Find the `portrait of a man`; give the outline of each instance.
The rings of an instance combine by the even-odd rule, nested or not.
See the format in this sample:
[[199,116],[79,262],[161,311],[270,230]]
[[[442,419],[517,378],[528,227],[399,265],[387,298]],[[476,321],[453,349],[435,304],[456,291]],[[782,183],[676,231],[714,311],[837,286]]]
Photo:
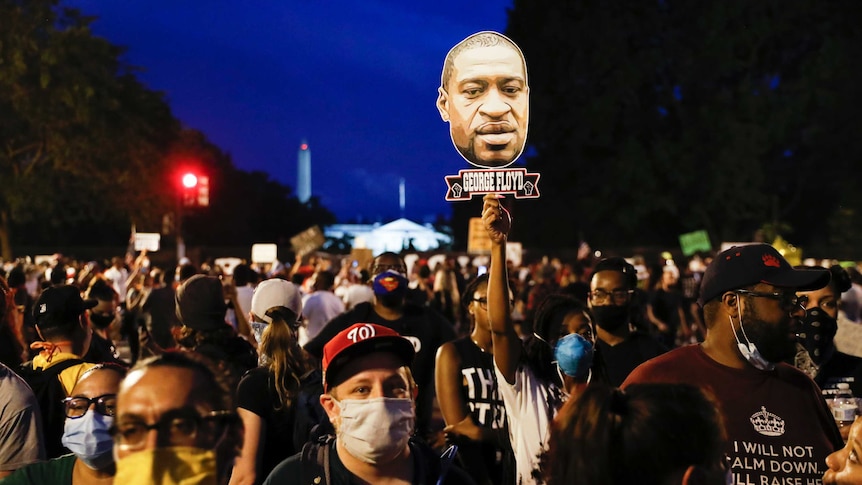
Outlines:
[[485,31],[471,35],[454,46],[447,55],[444,64],[436,105],[443,120],[449,123],[452,141],[459,152],[470,164],[481,168],[502,168],[511,165],[523,151],[527,135],[529,106],[529,93],[525,59],[520,49],[513,41],[496,32]]

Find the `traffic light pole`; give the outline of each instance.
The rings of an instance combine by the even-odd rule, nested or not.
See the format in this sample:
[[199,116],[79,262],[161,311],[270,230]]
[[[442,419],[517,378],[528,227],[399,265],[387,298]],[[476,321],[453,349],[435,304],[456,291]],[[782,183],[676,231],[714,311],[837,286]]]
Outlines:
[[177,200],[176,219],[175,223],[176,233],[176,244],[177,262],[186,257],[185,250],[186,250],[183,236],[183,223],[182,225],[183,217],[184,193],[181,192]]

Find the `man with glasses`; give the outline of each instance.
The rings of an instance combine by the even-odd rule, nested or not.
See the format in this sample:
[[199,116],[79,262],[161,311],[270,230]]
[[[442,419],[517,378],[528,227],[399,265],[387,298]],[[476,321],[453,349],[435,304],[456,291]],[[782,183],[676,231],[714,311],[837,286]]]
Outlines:
[[633,329],[631,323],[634,306],[633,300],[637,279],[636,269],[622,258],[605,258],[595,265],[590,283],[588,305],[594,315],[597,328],[596,346],[600,357],[596,362],[596,371],[594,380],[616,387],[622,383],[633,369],[642,363],[665,352],[667,349],[651,336]]
[[826,456],[843,445],[838,429],[815,383],[805,374],[782,361],[794,357],[801,318],[805,315],[806,298],[798,296],[796,292],[822,288],[830,281],[829,271],[822,269],[795,269],[771,246],[764,243],[731,248],[717,255],[704,274],[698,302],[703,308],[707,334],[704,343],[679,348],[643,364],[633,371],[623,385],[648,382],[682,382],[701,386],[717,397],[724,419],[734,483],[818,483],[824,472]]
[[371,267],[374,302],[357,304],[353,309],[334,318],[311,340],[303,348],[317,358],[322,358],[324,345],[341,331],[356,323],[371,323],[391,328],[410,341],[417,353],[412,369],[419,389],[417,400],[417,435],[427,439],[432,431],[430,427],[433,407],[435,354],[439,346],[456,338],[452,325],[440,315],[426,307],[414,305],[407,302],[408,283],[405,262],[395,253],[387,252],[379,255],[372,262]]
[[120,388],[114,425],[112,429],[118,461],[115,482],[129,485],[158,483],[209,484],[226,484],[241,442],[242,426],[234,410],[232,393],[224,381],[223,373],[215,372],[207,359],[192,352],[167,352],[162,355],[142,362],[129,373]]

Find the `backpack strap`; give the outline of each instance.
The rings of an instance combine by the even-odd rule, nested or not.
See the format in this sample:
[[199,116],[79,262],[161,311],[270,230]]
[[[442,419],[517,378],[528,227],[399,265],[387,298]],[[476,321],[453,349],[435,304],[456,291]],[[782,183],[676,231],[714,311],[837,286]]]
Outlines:
[[303,445],[300,458],[301,466],[301,483],[313,485],[331,485],[330,460],[330,452],[332,441],[336,438],[331,435],[325,435],[314,441],[310,441]]

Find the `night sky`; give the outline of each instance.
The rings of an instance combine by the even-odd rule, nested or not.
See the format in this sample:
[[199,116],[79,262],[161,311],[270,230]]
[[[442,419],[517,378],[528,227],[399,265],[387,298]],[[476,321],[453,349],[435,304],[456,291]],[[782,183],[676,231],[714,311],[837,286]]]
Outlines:
[[387,221],[399,216],[398,179],[404,177],[407,186],[406,217],[428,223],[438,214],[451,215],[443,177],[469,167],[452,146],[447,124],[442,121],[434,105],[444,57],[452,46],[470,34],[483,30],[504,31],[512,0],[410,2],[375,0],[349,1],[260,1],[256,2],[148,0],[74,0],[65,3],[98,18],[93,25],[94,33],[128,49],[124,60],[143,69],[139,76],[151,89],[164,92],[175,115],[188,127],[203,131],[212,142],[231,155],[236,166],[245,170],[262,170],[295,189],[297,152],[302,141],[307,140],[312,152],[312,193],[342,221]]

